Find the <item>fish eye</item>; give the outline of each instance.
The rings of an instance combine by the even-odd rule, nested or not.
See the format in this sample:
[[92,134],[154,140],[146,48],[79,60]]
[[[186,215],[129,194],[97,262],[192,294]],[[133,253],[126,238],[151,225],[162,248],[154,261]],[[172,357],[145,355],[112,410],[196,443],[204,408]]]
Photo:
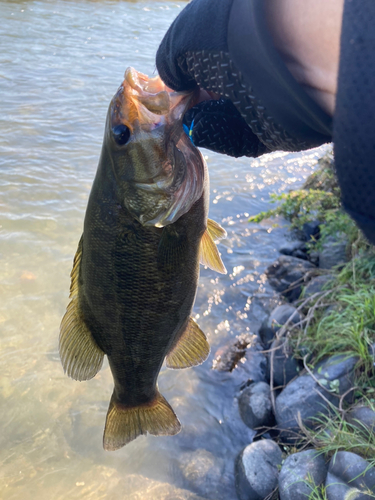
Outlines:
[[112,128],[112,132],[115,140],[118,145],[123,145],[127,143],[130,137],[130,132],[129,128],[125,125],[123,123]]

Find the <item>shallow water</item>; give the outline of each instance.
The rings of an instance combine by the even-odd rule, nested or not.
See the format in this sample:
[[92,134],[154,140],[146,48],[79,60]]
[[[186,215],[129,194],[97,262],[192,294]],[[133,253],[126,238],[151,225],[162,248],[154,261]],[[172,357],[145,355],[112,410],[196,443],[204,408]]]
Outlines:
[[264,270],[276,257],[286,230],[274,228],[269,220],[259,225],[247,223],[248,216],[269,208],[269,194],[297,187],[312,170],[319,151],[310,151],[303,154],[271,154],[257,160],[225,158],[205,151],[211,182],[211,217],[222,224],[229,235],[220,248],[229,275],[223,276],[203,268],[194,313],[212,346],[210,358],[200,367],[176,372],[163,369],[159,379],[160,389],[176,411],[183,425],[180,435],[165,438],[141,437],[115,453],[105,453],[101,445],[105,416],[112,391],[112,378],[107,364],[92,381],[77,383],[63,374],[57,351],[59,324],[68,302],[69,274],[82,227],[84,214],[100,151],[107,105],[121,82],[125,68],[130,65],[143,72],[153,74],[156,49],[167,27],[185,4],[167,1],[122,2],[108,1],[32,1],[0,2],[0,100],[0,352],[0,498],[29,500],[90,499],[196,499],[200,496],[214,500],[234,499],[233,459],[253,435],[239,420],[235,397],[246,376],[240,368],[228,376],[211,370],[212,359],[217,348],[239,333],[257,330],[265,315],[266,303],[273,293],[265,282]]

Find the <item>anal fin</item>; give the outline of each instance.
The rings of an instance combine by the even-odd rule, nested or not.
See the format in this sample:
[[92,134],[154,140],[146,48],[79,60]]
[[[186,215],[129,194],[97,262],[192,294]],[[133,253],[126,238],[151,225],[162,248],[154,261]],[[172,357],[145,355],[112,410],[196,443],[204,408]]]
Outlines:
[[211,219],[207,219],[207,229],[210,235],[214,241],[220,240],[225,238],[227,237],[227,233],[225,229],[223,228],[216,222]]
[[222,261],[216,245],[208,229],[206,229],[202,237],[200,245],[200,263],[208,267],[213,270],[226,275],[227,271]]
[[180,431],[181,425],[172,408],[162,395],[158,391],[153,401],[149,403],[134,407],[128,407],[122,404],[118,401],[114,392],[112,396],[107,414],[103,440],[103,448],[108,451],[114,451],[124,446],[141,435],[150,434],[158,436],[163,435],[175,435]]
[[205,335],[193,319],[190,317],[188,323],[184,331],[166,357],[166,367],[174,369],[180,369],[198,365],[204,362],[207,358],[210,352],[210,348]]

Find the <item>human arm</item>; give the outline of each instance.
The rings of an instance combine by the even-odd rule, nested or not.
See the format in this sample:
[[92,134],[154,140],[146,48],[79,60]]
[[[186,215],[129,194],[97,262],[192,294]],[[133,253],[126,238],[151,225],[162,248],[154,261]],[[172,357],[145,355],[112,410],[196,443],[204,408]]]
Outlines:
[[[161,76],[171,87],[181,90],[197,85],[225,96],[233,104],[244,121],[242,127],[250,127],[252,140],[248,150],[253,156],[274,150],[300,150],[333,140],[337,173],[342,193],[343,206],[355,220],[370,241],[375,245],[375,146],[375,102],[374,93],[375,71],[375,2],[371,0],[346,0],[343,12],[343,0],[234,0],[193,0],[181,14],[166,35],[158,51],[157,65]],[[211,120],[202,113],[202,129],[220,124],[220,120]],[[220,133],[210,149],[223,152]],[[179,68],[175,75],[178,88],[168,79],[171,68]],[[226,71],[220,71],[220,63],[215,64],[215,56],[228,66]],[[198,145],[205,147],[204,138]],[[176,40],[174,32],[180,33]]]
[[[221,0],[219,4],[216,0],[193,0],[181,13],[169,29],[157,53],[157,65],[160,75],[167,85],[177,90],[187,90],[196,86],[219,94],[232,103],[232,107],[238,110],[238,116],[243,118],[243,127],[248,127],[254,136],[247,156],[253,156],[277,149],[290,150],[299,150],[318,145],[331,140],[331,120],[327,113],[310,97],[291,75],[275,47],[269,32],[263,0]],[[212,116],[211,126],[218,130],[216,135],[220,138],[221,121],[219,117]],[[199,124],[195,120],[193,134]],[[220,139],[217,146],[216,150],[220,151]],[[201,119],[205,119],[202,112]],[[255,147],[258,140],[259,147]]]

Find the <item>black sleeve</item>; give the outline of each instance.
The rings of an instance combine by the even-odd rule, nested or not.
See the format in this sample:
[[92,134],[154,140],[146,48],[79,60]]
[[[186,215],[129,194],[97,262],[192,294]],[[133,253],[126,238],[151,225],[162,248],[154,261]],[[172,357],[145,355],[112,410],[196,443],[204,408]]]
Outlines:
[[355,220],[371,243],[375,245],[375,2],[371,0],[346,0],[344,7],[342,30],[338,87],[334,120],[334,149],[337,174],[341,187],[343,206]]
[[159,74],[168,86],[176,90],[188,90],[198,85],[202,88],[219,94],[224,98],[232,102],[252,132],[263,145],[265,151],[280,150],[295,151],[309,148],[331,141],[331,119],[296,82],[286,67],[274,46],[266,24],[263,0],[192,0],[176,19],[165,36],[158,50],[156,61]]

